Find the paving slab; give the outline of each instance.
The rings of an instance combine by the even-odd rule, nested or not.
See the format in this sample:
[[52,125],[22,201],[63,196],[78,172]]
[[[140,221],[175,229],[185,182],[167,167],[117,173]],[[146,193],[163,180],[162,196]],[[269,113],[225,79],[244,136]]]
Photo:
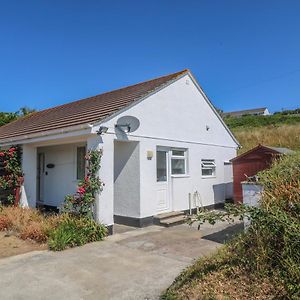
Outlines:
[[241,229],[224,223],[214,226],[204,225],[199,232],[195,227],[183,225],[167,228],[155,226],[140,229],[120,228],[120,233],[108,237],[105,241],[90,244],[61,252],[37,251],[8,258],[0,259],[0,299],[120,299],[158,299],[162,291],[168,287],[180,272],[200,256],[212,254],[226,239]]

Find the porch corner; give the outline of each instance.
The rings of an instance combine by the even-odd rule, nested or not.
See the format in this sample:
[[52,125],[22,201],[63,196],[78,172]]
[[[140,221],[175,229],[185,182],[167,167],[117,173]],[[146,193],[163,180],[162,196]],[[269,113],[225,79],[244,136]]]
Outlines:
[[22,195],[20,201],[21,206],[26,207],[36,207],[37,189],[37,180],[36,182],[37,174],[37,148],[29,145],[22,145],[22,170],[24,174],[24,185],[22,188]]
[[99,178],[103,181],[105,185],[103,189],[102,193],[96,196],[96,220],[101,223],[107,226],[110,234],[112,234],[114,221],[113,216],[114,212],[113,201],[114,197],[113,188],[113,164],[114,150],[113,135],[108,135],[100,136],[96,135],[88,138],[87,143],[87,149],[91,150],[103,149],[103,155],[101,161],[101,167],[99,171]]

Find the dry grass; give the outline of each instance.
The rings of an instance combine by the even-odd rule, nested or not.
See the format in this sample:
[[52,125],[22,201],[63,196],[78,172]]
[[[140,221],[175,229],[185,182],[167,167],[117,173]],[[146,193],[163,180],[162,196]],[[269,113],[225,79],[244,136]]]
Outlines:
[[252,274],[236,267],[229,272],[221,270],[210,273],[205,276],[205,280],[198,279],[193,281],[191,285],[185,285],[177,291],[176,299],[188,299],[192,300],[209,299],[215,299],[222,300],[220,299],[242,300],[255,299],[259,300],[266,299],[277,299],[285,297],[284,289],[280,281],[275,284],[271,282],[268,278],[258,278]]
[[276,273],[271,274],[267,274],[256,272],[252,272],[246,267],[241,266],[240,260],[244,260],[241,253],[235,249],[239,248],[240,239],[237,239],[233,244],[229,244],[224,247],[220,248],[218,252],[212,256],[200,259],[179,275],[173,283],[161,297],[162,300],[179,300],[183,299],[196,300],[208,300],[212,299],[221,300],[241,300],[256,299],[260,300],[279,299],[288,299],[288,295],[282,280]]
[[49,235],[49,231],[57,226],[58,222],[61,220],[62,216],[53,215],[46,218],[45,216],[35,209],[30,209],[15,207],[2,207],[0,213],[0,231],[10,231],[19,237],[24,240],[28,239],[33,240],[40,243],[43,243],[47,241]]
[[42,244],[27,240],[22,240],[15,236],[6,232],[0,232],[0,259],[2,258],[29,252],[37,250],[43,250],[47,249],[47,245],[46,244]]
[[239,154],[243,153],[260,144],[277,147],[286,147],[295,150],[300,150],[300,124],[296,124],[292,125],[286,125],[274,126],[251,128],[248,129],[242,128],[231,129],[242,146],[240,150]]

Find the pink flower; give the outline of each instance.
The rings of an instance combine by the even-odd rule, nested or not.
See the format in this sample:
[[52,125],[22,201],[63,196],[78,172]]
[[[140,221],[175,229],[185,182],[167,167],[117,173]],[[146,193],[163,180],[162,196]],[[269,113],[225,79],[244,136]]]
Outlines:
[[0,157],[4,157],[5,155],[5,153],[4,152],[0,152]]
[[81,187],[79,187],[77,191],[79,194],[84,194],[86,192],[85,188]]
[[11,148],[7,151],[11,152],[15,152],[16,148]]

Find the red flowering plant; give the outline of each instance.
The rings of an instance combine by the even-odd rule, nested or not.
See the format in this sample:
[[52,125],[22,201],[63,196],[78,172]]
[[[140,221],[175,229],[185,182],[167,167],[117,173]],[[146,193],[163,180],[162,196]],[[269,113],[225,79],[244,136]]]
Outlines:
[[96,195],[102,192],[104,184],[100,179],[98,175],[98,172],[100,168],[101,159],[103,154],[102,150],[89,150],[85,158],[87,163],[87,170],[86,175],[84,179],[79,181],[77,191],[74,195],[66,195],[64,205],[63,211],[83,216],[94,217],[94,211]]
[[7,150],[0,150],[0,190],[8,192],[7,200],[5,204],[13,204],[15,199],[16,189],[19,187],[21,179],[23,175],[21,167],[21,148],[17,147],[11,147]]

